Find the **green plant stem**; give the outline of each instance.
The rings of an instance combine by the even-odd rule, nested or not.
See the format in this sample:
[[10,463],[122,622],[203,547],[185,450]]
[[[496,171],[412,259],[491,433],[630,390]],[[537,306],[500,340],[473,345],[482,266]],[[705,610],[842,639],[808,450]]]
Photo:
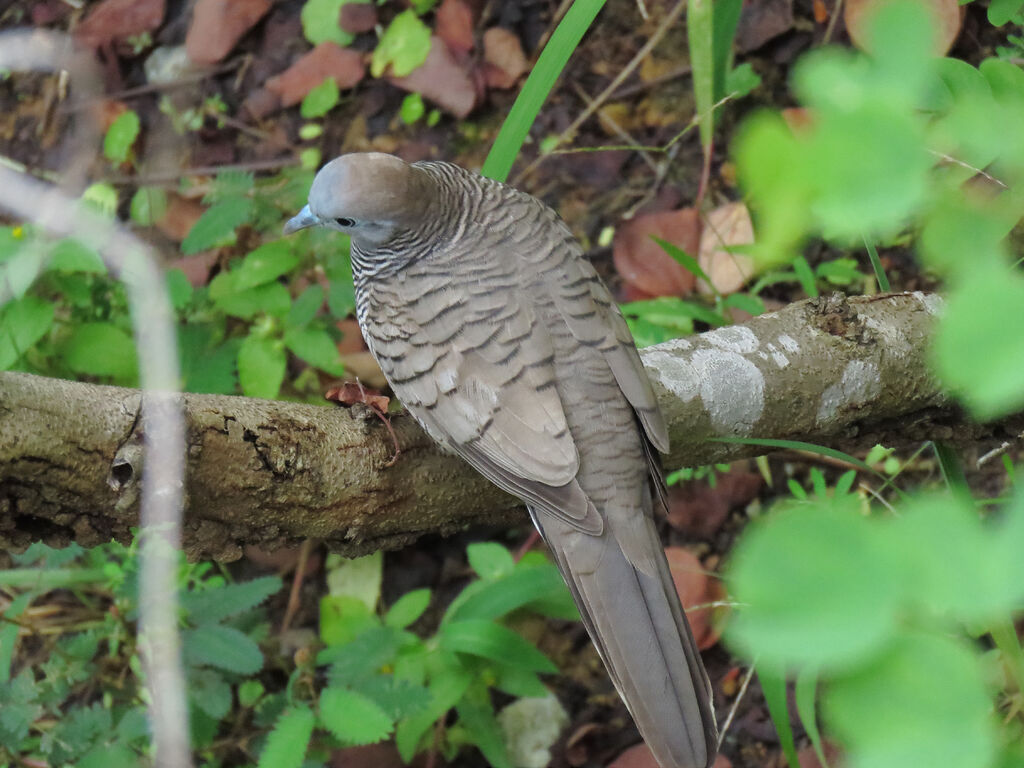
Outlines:
[[502,127],[480,173],[498,181],[506,180],[516,157],[540,109],[576,47],[604,4],[605,0],[576,0],[555,30],[523,87]]
[[46,590],[62,588],[80,584],[105,582],[108,578],[103,569],[69,570],[36,569],[0,570],[0,587],[23,587]]
[[877,251],[872,242],[865,238],[865,244],[880,290],[884,292],[890,291],[891,287],[886,274],[881,264]]
[[1019,691],[1024,691],[1024,651],[1021,647],[1013,622],[1007,618],[998,621],[990,628],[989,632],[996,646],[1004,658],[1006,665],[1016,684]]

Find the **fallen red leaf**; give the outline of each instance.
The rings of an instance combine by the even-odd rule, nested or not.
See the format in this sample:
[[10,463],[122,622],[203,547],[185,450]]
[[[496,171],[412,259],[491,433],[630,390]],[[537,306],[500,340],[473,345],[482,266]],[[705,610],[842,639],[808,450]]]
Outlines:
[[271,7],[271,0],[197,0],[185,41],[186,52],[190,60],[199,66],[208,66],[218,62],[228,55],[243,35],[259,21]]
[[332,41],[324,41],[296,61],[284,72],[268,80],[265,88],[280,97],[282,107],[287,107],[298,103],[314,88],[322,84],[326,78],[333,77],[341,90],[349,89],[362,80],[365,75],[365,67],[362,54],[347,48],[342,48]]
[[359,403],[367,405],[382,413],[386,413],[391,399],[374,389],[366,387],[357,381],[355,382],[345,382],[339,386],[330,389],[324,394],[325,399],[336,402],[342,405],[350,406]]
[[513,87],[521,76],[529,69],[529,63],[524,53],[518,35],[502,27],[494,27],[487,30],[483,35],[484,57],[486,63],[485,74],[488,86],[494,88],[505,89]]
[[613,260],[617,271],[627,283],[652,296],[670,295],[687,296],[693,291],[696,281],[695,276],[685,269],[658,245],[650,236],[656,236],[679,247],[695,258],[699,248],[700,224],[697,211],[691,207],[679,210],[639,215],[620,224],[616,232],[613,247]]
[[707,573],[699,559],[683,547],[667,547],[665,552],[676,588],[683,606],[687,611],[687,617],[697,645],[702,650],[712,647],[718,641],[719,633],[712,624],[714,613],[713,609],[707,608],[691,611],[691,607],[718,601],[724,596],[724,590],[718,580]]
[[355,35],[373,30],[377,24],[378,18],[376,7],[371,3],[357,3],[347,2],[342,6],[339,21],[339,25],[345,32]]
[[92,8],[89,14],[73,31],[74,37],[85,46],[98,47],[108,44],[113,41],[137,35],[157,29],[163,21],[165,10],[165,0],[103,0]]
[[444,41],[451,51],[458,54],[467,54],[474,46],[474,28],[472,11],[464,0],[443,0],[435,13],[435,32]]

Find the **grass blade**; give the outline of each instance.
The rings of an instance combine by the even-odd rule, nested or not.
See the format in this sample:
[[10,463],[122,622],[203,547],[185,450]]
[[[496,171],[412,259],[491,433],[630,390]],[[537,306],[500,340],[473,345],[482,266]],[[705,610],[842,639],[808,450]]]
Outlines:
[[605,0],[576,0],[557,27],[545,47],[516,100],[498,135],[481,171],[483,175],[499,181],[505,181],[537,115],[572,53],[604,4]]
[[786,683],[785,678],[761,667],[758,671],[758,675],[769,713],[778,735],[783,752],[791,768],[801,768],[796,753],[794,736],[790,722],[786,698]]

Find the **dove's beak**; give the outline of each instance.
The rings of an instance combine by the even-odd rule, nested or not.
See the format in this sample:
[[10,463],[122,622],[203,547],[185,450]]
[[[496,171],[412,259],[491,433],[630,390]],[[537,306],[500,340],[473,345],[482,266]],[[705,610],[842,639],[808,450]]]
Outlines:
[[318,225],[321,223],[319,218],[311,212],[309,205],[306,205],[300,212],[286,223],[283,231],[286,236],[300,230]]

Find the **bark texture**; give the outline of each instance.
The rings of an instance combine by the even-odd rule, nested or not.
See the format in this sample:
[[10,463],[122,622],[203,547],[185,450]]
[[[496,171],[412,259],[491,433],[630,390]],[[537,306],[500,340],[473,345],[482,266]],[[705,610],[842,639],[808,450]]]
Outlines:
[[[805,301],[735,326],[648,348],[641,352],[669,425],[672,447],[666,467],[696,465],[763,453],[765,449],[707,441],[718,436],[799,439],[849,450],[879,442],[892,446],[930,439],[985,445],[1022,440],[1024,417],[985,426],[972,424],[942,396],[926,365],[926,345],[941,299],[923,293],[855,298],[827,297]],[[393,442],[386,428],[369,409],[325,407],[226,396],[184,395],[187,426],[187,459],[185,547],[190,557],[237,558],[246,543],[270,548],[314,537],[349,555],[402,546],[426,532],[449,533],[478,523],[526,523],[518,501],[491,486],[458,458],[441,453],[407,415],[391,419],[402,453],[392,467]],[[87,547],[114,538],[126,540],[136,523],[141,460],[140,391],[0,372],[0,547],[19,549],[38,539],[60,547],[73,540]]]

